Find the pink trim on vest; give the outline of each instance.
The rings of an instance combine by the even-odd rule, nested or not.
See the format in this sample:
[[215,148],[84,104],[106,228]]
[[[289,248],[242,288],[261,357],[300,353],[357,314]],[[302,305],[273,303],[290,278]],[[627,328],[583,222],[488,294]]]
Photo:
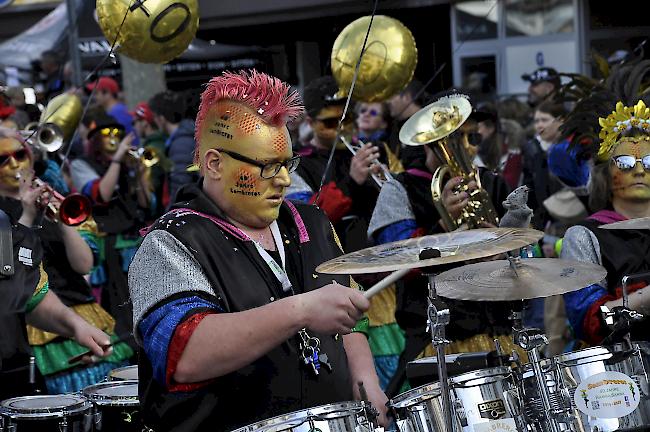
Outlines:
[[416,168],[411,168],[406,170],[406,172],[412,175],[419,177],[425,178],[429,180],[430,180],[434,177],[432,176],[434,175],[429,172]]
[[302,244],[310,241],[309,235],[303,220],[296,208],[290,201],[286,200],[284,202],[290,210],[294,219],[294,223],[295,223],[299,233],[299,242]]
[[611,210],[602,210],[595,213],[588,217],[588,219],[597,221],[602,224],[607,224],[627,220],[628,218],[615,211]]

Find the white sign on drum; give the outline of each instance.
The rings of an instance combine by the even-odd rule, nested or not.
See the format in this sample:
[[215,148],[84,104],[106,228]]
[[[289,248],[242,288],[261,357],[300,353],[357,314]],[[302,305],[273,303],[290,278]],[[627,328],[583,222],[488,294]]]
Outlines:
[[474,432],[517,432],[516,424],[514,419],[510,418],[503,418],[505,419],[493,420],[489,420],[491,421],[475,424],[473,426]]
[[631,378],[623,373],[612,371],[607,371],[592,376],[580,383],[576,389],[574,396],[574,400],[577,407],[583,413],[596,418],[621,418],[635,411],[639,404],[640,400],[640,394],[639,389],[635,381]]

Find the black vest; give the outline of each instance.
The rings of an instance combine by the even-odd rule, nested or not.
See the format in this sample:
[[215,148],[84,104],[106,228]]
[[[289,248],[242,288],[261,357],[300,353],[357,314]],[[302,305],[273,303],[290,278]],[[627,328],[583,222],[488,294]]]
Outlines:
[[[151,366],[145,354],[140,352],[140,392],[143,416],[146,424],[157,432],[169,430],[180,431],[226,431],[281,414],[319,405],[352,399],[352,395],[346,356],[341,338],[310,333],[320,338],[322,351],[327,354],[334,369],[332,373],[322,370],[317,378],[302,364],[298,350],[298,336],[291,338],[251,364],[237,371],[218,378],[195,391],[182,393],[168,393],[160,384],[153,380]],[[162,224],[162,218],[151,228],[167,230],[188,248],[200,264],[212,286],[216,300],[226,313],[246,310],[265,305],[271,301],[292,294],[283,292],[282,288],[251,242],[245,242],[221,230],[213,221],[197,215],[190,214],[180,217],[187,222],[179,227],[174,224]],[[327,218],[314,206],[295,204],[310,239],[301,244],[299,230],[289,207],[285,204],[281,209],[278,221],[286,252],[286,269],[296,294],[316,289],[334,280],[348,286],[349,280],[346,276],[316,275],[315,266],[340,254]],[[178,192],[180,201],[174,208],[188,208],[223,219],[224,215],[196,185],[191,185]]]

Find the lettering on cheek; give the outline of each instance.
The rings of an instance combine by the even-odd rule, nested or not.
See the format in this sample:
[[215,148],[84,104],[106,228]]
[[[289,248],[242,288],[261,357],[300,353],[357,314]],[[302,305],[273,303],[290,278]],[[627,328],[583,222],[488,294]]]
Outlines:
[[237,194],[245,196],[259,196],[262,194],[257,190],[257,182],[251,172],[242,169],[236,174],[235,183],[235,187],[229,189],[232,194]]
[[233,140],[233,135],[227,130],[231,128],[228,124],[217,121],[212,125],[212,126],[209,131],[212,134],[221,136],[229,140]]

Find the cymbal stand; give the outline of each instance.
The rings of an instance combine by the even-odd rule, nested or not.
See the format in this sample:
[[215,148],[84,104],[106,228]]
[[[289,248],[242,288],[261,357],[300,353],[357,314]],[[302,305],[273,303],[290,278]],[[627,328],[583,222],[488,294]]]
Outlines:
[[637,312],[629,307],[629,301],[628,284],[633,280],[650,277],[650,272],[636,274],[626,275],[622,278],[622,306],[615,307],[610,310],[605,304],[600,307],[601,314],[605,323],[612,332],[605,340],[607,344],[615,344],[619,340],[623,340],[628,350],[633,349],[630,337],[630,330],[633,322],[644,320],[644,315]]
[[432,343],[436,350],[438,374],[442,399],[442,406],[445,422],[446,432],[454,432],[453,416],[450,393],[450,389],[445,358],[445,346],[451,342],[446,339],[445,327],[450,321],[449,306],[437,296],[435,285],[436,274],[432,273],[425,274],[429,280],[429,291],[427,317],[427,331],[431,333]]

